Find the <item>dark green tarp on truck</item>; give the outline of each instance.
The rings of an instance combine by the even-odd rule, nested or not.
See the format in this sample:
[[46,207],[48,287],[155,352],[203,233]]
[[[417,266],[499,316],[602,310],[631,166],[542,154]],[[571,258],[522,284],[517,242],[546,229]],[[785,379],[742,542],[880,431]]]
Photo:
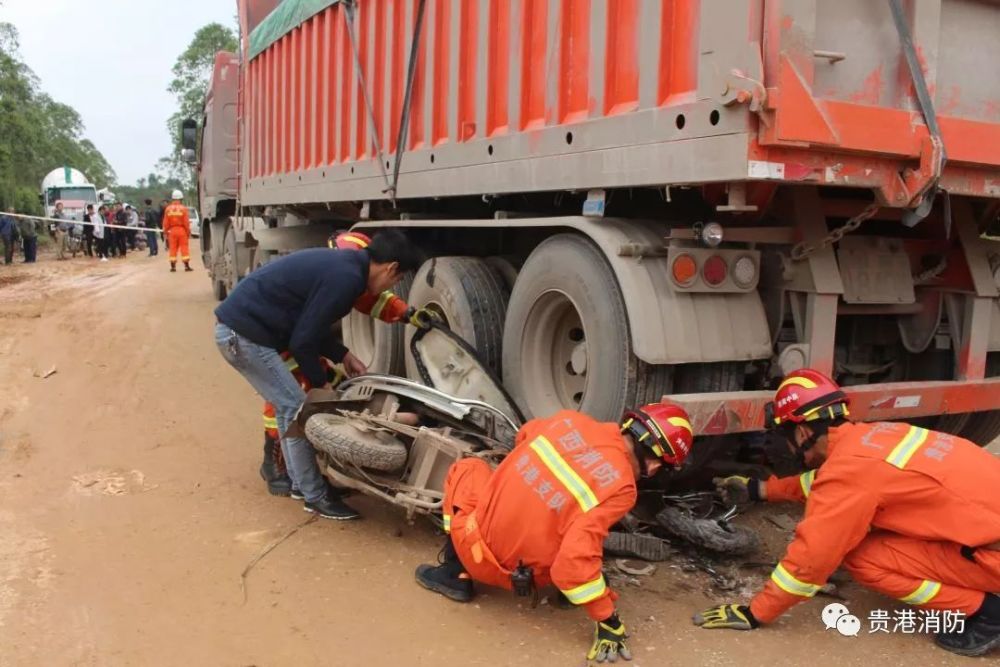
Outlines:
[[313,16],[342,0],[283,0],[251,33],[249,37],[248,56],[251,60],[262,52],[279,39]]

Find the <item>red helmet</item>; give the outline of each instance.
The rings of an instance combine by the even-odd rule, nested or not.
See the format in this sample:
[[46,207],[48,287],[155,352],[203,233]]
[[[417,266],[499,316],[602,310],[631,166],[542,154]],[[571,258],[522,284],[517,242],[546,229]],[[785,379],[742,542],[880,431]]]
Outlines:
[[371,244],[371,238],[364,233],[353,231],[349,231],[332,235],[328,241],[328,247],[338,249],[347,249],[356,250],[365,249]]
[[783,380],[776,391],[774,401],[766,405],[765,412],[765,425],[770,428],[788,424],[797,424],[817,420],[830,420],[848,415],[849,399],[836,382],[820,372],[807,368],[790,372]]
[[631,434],[637,442],[648,447],[669,465],[679,468],[691,452],[694,437],[688,414],[679,405],[668,403],[656,403],[647,405],[642,408],[627,411],[623,417],[622,432]]

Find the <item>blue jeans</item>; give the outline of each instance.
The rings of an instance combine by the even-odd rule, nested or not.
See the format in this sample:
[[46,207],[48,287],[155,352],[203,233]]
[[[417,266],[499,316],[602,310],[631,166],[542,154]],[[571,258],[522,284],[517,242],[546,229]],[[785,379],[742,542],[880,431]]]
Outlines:
[[158,245],[157,232],[153,231],[147,231],[145,233],[149,252],[149,256],[153,256],[158,254]]
[[304,392],[276,350],[252,342],[225,325],[218,322],[215,329],[215,339],[221,354],[253,387],[259,395],[274,406],[282,450],[293,486],[301,492],[307,502],[317,502],[326,495],[327,486],[318,466],[315,453],[310,443],[303,438],[284,437],[305,399]]

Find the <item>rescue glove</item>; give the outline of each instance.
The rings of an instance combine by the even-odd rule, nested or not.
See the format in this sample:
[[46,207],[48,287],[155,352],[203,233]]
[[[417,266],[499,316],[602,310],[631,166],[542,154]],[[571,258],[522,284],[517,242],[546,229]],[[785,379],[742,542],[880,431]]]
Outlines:
[[702,611],[692,618],[694,625],[709,629],[720,629],[750,630],[758,628],[760,624],[746,605],[725,604]]
[[611,615],[602,621],[596,623],[593,643],[587,655],[587,660],[594,660],[599,663],[606,662],[615,663],[620,657],[627,661],[633,658],[625,643],[628,636],[623,623],[615,612]]
[[413,326],[419,329],[429,329],[433,323],[441,321],[440,317],[433,311],[426,308],[415,309],[412,305],[407,310],[404,316],[407,321]]
[[722,478],[713,478],[712,482],[715,486],[717,493],[725,503],[735,505],[744,505],[761,500],[760,488],[761,484],[757,478],[734,475]]

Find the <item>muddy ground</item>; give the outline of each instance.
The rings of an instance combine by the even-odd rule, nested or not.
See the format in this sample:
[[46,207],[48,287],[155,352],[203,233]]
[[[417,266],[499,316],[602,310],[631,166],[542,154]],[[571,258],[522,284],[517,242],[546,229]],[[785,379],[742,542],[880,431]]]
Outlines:
[[[0,268],[0,665],[91,665],[352,666],[583,665],[592,626],[581,611],[562,611],[545,604],[532,611],[509,594],[490,590],[465,607],[424,591],[413,582],[413,568],[434,558],[442,539],[429,524],[408,525],[399,513],[370,499],[353,499],[366,519],[348,524],[319,521],[308,524],[260,561],[247,577],[245,600],[240,573],[265,546],[307,518],[298,502],[268,496],[257,474],[261,447],[260,400],[218,354],[212,340],[214,301],[204,272],[169,274],[165,259],[135,256],[103,264],[83,258],[60,263],[45,255],[37,265]],[[938,651],[927,636],[868,634],[867,614],[874,608],[895,609],[894,602],[848,584],[840,589],[850,610],[864,620],[861,637],[844,637],[820,623],[823,598],[800,606],[773,627],[750,633],[699,630],[690,624],[691,613],[714,603],[747,598],[768,572],[720,566],[740,578],[736,592],[720,593],[702,571],[686,572],[680,557],[632,583],[620,580],[620,611],[630,630],[636,665],[960,665],[968,662]],[[775,561],[789,536],[757,512],[743,519],[762,529],[767,547],[752,560]],[[793,507],[766,510],[795,516]]]

